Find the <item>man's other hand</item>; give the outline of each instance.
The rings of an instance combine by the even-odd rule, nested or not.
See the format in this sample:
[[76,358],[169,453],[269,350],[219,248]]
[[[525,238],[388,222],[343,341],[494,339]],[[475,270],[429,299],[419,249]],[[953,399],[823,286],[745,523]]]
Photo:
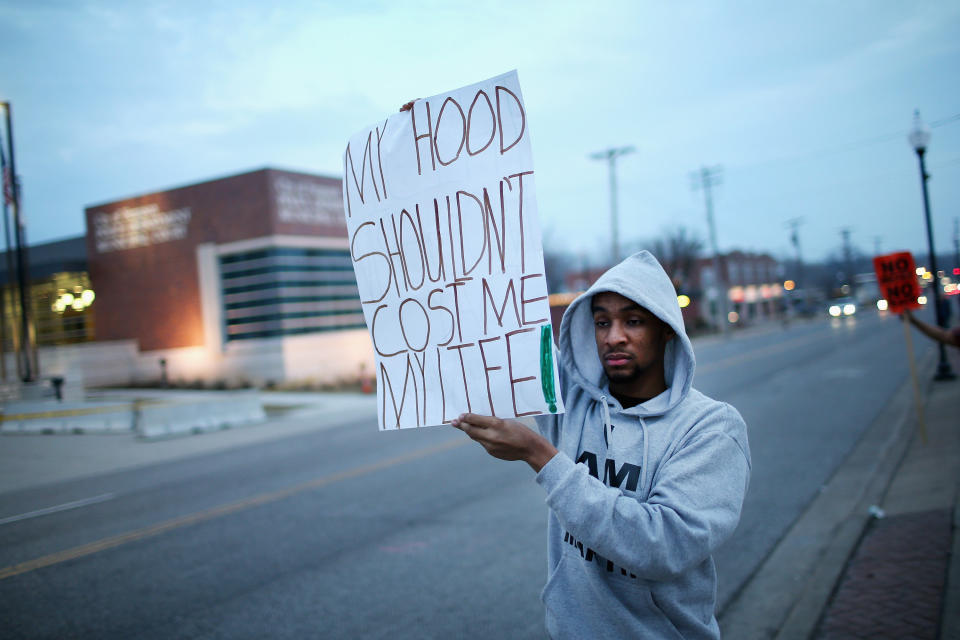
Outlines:
[[537,473],[558,451],[544,438],[516,420],[506,420],[495,417],[466,413],[451,421],[452,426],[461,430],[474,440],[482,445],[489,454],[499,459],[510,461],[523,460]]

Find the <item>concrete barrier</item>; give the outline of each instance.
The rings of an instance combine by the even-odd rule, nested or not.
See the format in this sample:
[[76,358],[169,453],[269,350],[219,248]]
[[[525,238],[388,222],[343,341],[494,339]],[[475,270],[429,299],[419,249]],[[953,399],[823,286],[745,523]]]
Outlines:
[[20,433],[135,433],[141,437],[151,439],[211,431],[262,421],[266,418],[259,393],[232,393],[217,397],[183,398],[142,398],[90,400],[80,402],[30,401],[5,402],[0,417],[0,434]]
[[0,432],[5,433],[117,433],[130,432],[133,428],[132,402],[89,402],[16,401],[5,403],[0,421]]
[[145,403],[137,402],[134,408],[135,418],[135,429],[139,436],[150,439],[217,430],[265,420],[266,416],[258,394],[233,394],[221,400],[202,400],[193,402],[153,403]]

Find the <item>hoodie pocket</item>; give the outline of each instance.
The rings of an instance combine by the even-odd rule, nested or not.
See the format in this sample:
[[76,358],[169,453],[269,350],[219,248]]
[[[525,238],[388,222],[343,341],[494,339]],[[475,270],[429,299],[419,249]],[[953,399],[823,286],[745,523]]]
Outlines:
[[674,624],[655,603],[646,584],[617,579],[613,575],[597,571],[576,554],[563,553],[557,566],[549,577],[540,597],[546,609],[546,627],[551,638],[609,638],[614,639],[634,637],[683,640]]
[[560,559],[557,565],[549,575],[546,583],[541,593],[541,601],[546,605],[549,594],[554,588],[558,580],[559,575],[563,571],[564,565],[567,561],[567,553],[561,553]]

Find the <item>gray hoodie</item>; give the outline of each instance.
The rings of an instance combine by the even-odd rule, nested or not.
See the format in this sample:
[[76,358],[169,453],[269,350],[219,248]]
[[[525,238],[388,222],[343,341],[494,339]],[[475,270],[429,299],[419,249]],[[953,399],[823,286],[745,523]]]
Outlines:
[[[573,302],[562,317],[559,342],[560,376],[566,414],[537,417],[539,429],[560,451],[539,472],[536,480],[546,491],[550,513],[548,527],[548,580],[542,594],[548,633],[554,638],[719,638],[719,630],[715,615],[717,577],[711,553],[732,533],[737,524],[750,474],[750,457],[745,423],[735,408],[706,396],[691,387],[695,365],[693,350],[685,331],[674,287],[658,261],[645,250],[630,257],[605,273],[591,288]],[[625,410],[611,394],[596,348],[590,302],[594,293],[613,291],[633,300],[670,325],[677,335],[666,344],[665,365],[666,391],[643,403]]]

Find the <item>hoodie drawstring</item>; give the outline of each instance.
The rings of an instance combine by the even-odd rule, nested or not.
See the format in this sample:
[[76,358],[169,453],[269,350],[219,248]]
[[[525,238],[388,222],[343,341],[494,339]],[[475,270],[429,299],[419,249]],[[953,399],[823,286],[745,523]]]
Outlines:
[[611,447],[612,430],[612,426],[610,418],[609,409],[607,402],[607,398],[605,395],[601,395],[600,402],[602,406],[604,419],[604,433],[607,447]]
[[[641,469],[641,481],[640,486],[641,494],[645,489],[647,484],[649,449],[649,444],[647,434],[646,424],[643,418],[638,416],[643,444],[643,453]],[[606,396],[601,394],[600,401],[602,407],[604,423],[604,433],[606,444],[609,449],[612,445],[612,432],[613,428],[611,420]]]
[[643,441],[643,454],[641,470],[641,483],[640,485],[641,495],[644,495],[645,489],[647,484],[648,462],[648,439],[646,431],[646,424],[642,417],[638,417],[641,429],[641,434]]

